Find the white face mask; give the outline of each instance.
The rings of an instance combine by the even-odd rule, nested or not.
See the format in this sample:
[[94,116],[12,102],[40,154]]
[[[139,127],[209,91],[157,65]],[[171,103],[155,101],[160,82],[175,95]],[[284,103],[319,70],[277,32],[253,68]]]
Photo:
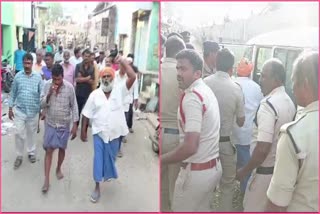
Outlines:
[[101,78],[100,82],[101,88],[103,91],[103,92],[108,93],[112,91],[114,83],[113,81],[110,82],[106,80],[102,80]]

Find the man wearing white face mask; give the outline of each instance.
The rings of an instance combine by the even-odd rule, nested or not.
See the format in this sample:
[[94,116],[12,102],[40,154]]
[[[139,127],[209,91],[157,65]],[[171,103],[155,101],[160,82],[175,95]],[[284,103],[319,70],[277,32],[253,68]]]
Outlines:
[[120,136],[124,136],[128,134],[128,130],[124,114],[123,104],[126,96],[130,93],[129,90],[135,81],[136,76],[128,61],[121,57],[117,57],[116,61],[120,63],[125,69],[126,74],[128,78],[123,84],[114,84],[115,74],[114,70],[110,67],[104,68],[100,73],[100,87],[91,93],[82,112],[82,117],[81,140],[85,142],[87,139],[87,131],[89,119],[92,121],[92,131],[94,143],[94,163],[93,172],[95,184],[95,189],[91,195],[91,201],[95,203],[100,199],[100,189],[99,182],[117,178],[118,176],[115,165],[115,161],[119,150]]

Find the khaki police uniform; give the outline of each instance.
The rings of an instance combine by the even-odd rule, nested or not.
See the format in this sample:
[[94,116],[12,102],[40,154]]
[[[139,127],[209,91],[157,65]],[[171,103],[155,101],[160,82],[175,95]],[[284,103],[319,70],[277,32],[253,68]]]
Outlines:
[[[177,111],[178,109],[180,96],[179,95],[179,90],[177,78],[177,72],[176,67],[177,61],[173,58],[165,58],[161,66],[161,100],[160,104],[161,106],[160,110],[161,120],[161,153],[164,154],[169,152],[173,150],[178,146],[179,142],[179,134],[177,116]],[[170,206],[172,199],[175,183],[177,177],[179,172],[180,163],[175,163],[177,164],[163,165],[161,167],[161,210],[166,212],[171,211]]]
[[217,72],[216,71],[215,69],[211,69],[204,61],[204,64],[202,74],[202,78],[206,78],[206,77],[211,75]]
[[260,105],[257,112],[254,125],[254,141],[256,146],[256,142],[266,142],[272,144],[271,149],[265,160],[258,168],[254,170],[248,182],[244,198],[244,212],[263,212],[267,202],[267,197],[266,193],[270,183],[274,167],[278,137],[280,132],[280,127],[285,124],[292,121],[295,115],[296,111],[295,107],[292,101],[285,91],[284,85],[275,89],[261,101]]
[[318,198],[319,194],[318,188],[319,180],[319,139],[318,134],[319,128],[318,124],[319,120],[319,101],[315,101],[307,106],[303,111],[299,119],[281,127],[281,136],[278,143],[274,173],[271,180],[267,193],[268,199],[277,206],[286,207],[288,212],[318,212],[319,210]]
[[[179,108],[178,113],[180,140],[180,144],[184,143],[185,134],[189,132],[195,132],[200,133],[199,146],[196,153],[183,161],[175,186],[172,208],[173,212],[181,212],[185,211],[192,212],[201,212],[210,211],[210,201],[212,192],[218,184],[222,174],[222,170],[219,158],[219,134],[220,122],[219,111],[216,111],[219,107],[216,99],[210,88],[206,86],[202,79],[198,79],[186,90]],[[200,95],[201,99],[197,96],[196,92]],[[184,117],[182,117],[181,111],[183,113]],[[183,118],[185,118],[184,123]]]
[[218,101],[220,112],[220,118],[221,126],[220,131],[219,150],[222,166],[223,171],[222,178],[220,183],[221,195],[220,207],[221,211],[232,211],[232,207],[233,191],[236,173],[236,149],[234,145],[230,140],[230,138],[233,127],[234,122],[237,117],[240,118],[245,116],[244,107],[244,96],[240,86],[234,82],[231,78],[228,73],[220,71],[216,71],[218,72],[208,77],[203,80],[208,85],[215,95]]

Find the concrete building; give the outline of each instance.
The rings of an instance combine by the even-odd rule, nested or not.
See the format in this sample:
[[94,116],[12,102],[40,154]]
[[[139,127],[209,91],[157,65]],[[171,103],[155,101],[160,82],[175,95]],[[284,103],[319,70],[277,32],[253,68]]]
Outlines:
[[32,26],[36,29],[35,40],[36,46],[37,48],[41,48],[41,45],[42,41],[46,41],[46,37],[45,35],[47,22],[46,17],[46,15],[48,11],[48,7],[47,5],[42,3],[43,2],[35,2],[33,3],[33,7],[34,13],[33,11],[34,17],[34,26]]
[[14,2],[1,2],[1,33],[2,31],[1,39],[2,55],[7,56],[11,55],[10,59],[10,63],[13,64],[13,56],[14,52],[18,47],[18,42],[23,42],[25,50],[31,49],[33,45],[32,38],[34,42],[34,29],[32,29],[32,9],[31,2],[21,2],[18,4]]

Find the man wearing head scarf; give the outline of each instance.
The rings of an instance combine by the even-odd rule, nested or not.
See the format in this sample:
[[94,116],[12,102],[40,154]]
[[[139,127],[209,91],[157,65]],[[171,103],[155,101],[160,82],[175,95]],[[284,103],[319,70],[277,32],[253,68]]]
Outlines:
[[87,131],[89,122],[89,118],[92,122],[92,129],[94,149],[94,154],[93,173],[95,184],[95,188],[91,196],[91,201],[94,203],[98,201],[100,197],[100,187],[99,183],[103,181],[107,181],[118,177],[115,161],[119,150],[120,137],[128,134],[128,129],[125,118],[123,106],[126,96],[130,93],[130,89],[135,81],[136,75],[130,65],[130,64],[124,57],[119,56],[114,60],[126,69],[124,70],[128,78],[121,84],[115,84],[115,71],[110,67],[104,68],[100,73],[100,87],[92,92],[89,97],[82,112],[82,116],[81,139],[83,142],[87,141]]
[[[261,100],[264,99],[259,85],[253,81],[250,77],[253,69],[253,65],[245,57],[238,63],[237,70],[237,77],[234,82],[238,83],[241,87],[244,95],[245,104],[244,108],[245,114],[246,119],[243,126],[239,127],[235,122],[233,125],[233,129],[231,138],[235,145],[237,149],[237,169],[238,169],[246,165],[250,158],[250,146],[252,139],[252,135],[253,123],[254,117]],[[245,192],[246,186],[248,180],[250,175],[248,175],[240,184],[240,188],[241,198],[243,198]]]

